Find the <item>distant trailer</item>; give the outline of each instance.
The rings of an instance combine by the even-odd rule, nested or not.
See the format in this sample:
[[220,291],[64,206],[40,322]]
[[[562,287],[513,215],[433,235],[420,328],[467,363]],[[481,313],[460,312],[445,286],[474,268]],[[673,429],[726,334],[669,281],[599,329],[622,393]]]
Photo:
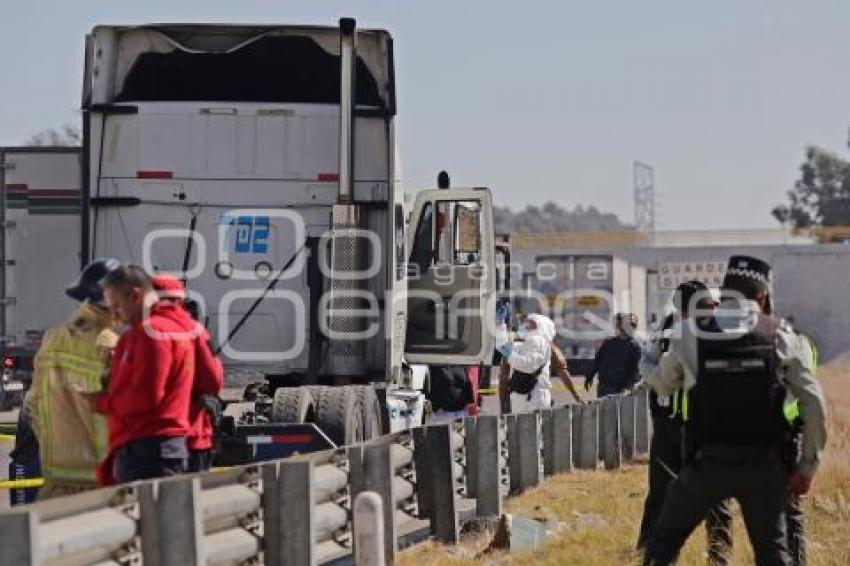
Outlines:
[[64,289],[80,269],[81,221],[81,168],[82,150],[78,147],[2,147],[0,151],[0,225],[6,228],[0,230],[0,344],[3,366],[1,406],[15,405],[31,379],[32,361],[45,329],[67,319],[74,305],[65,295]]
[[632,312],[639,317],[638,334],[646,330],[646,270],[640,266],[634,265],[619,257],[607,254],[551,254],[536,256],[534,272],[524,274],[521,286],[517,293],[516,309],[522,313],[540,312],[553,318],[558,332],[555,340],[567,356],[569,369],[574,375],[588,375],[596,352],[603,339],[614,334],[613,319],[616,312]]

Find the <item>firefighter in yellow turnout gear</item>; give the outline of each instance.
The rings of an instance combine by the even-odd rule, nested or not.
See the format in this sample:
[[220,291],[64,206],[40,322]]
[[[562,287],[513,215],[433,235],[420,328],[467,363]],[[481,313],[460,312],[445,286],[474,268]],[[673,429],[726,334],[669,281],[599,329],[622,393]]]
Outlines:
[[93,412],[80,392],[96,392],[102,389],[109,370],[110,357],[118,339],[111,310],[103,304],[103,295],[99,282],[110,271],[121,264],[115,259],[92,261],[65,292],[81,304],[68,322],[47,330],[35,359],[33,381],[25,407],[38,440],[42,474],[46,482],[39,493],[39,499],[62,496],[97,487],[95,472],[97,464],[107,453],[107,434],[105,417]]

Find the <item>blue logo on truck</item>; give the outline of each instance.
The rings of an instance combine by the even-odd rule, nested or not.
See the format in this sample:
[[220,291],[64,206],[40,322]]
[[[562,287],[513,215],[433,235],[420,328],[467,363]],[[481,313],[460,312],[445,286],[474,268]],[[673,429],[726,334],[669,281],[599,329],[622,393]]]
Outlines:
[[240,254],[250,253],[259,254],[265,254],[268,250],[268,243],[270,223],[270,216],[259,216],[241,215],[237,217],[223,217],[222,222],[235,227],[234,249],[235,253]]

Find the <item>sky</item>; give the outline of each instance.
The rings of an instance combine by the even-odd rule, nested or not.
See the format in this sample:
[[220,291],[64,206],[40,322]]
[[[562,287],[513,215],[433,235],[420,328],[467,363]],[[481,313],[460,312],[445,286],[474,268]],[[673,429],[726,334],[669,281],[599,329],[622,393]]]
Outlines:
[[844,0],[777,1],[771,0],[718,0],[700,3],[677,0],[612,1],[370,0],[351,2],[332,0],[180,0],[0,0],[0,53],[4,53],[0,93],[0,145],[20,144],[39,130],[77,121],[81,86],[84,36],[94,25],[169,22],[288,23],[334,25],[343,15],[356,18],[360,27],[388,29],[394,37],[398,106],[396,125],[405,183],[412,190],[434,187],[437,171],[447,169],[455,186],[489,186],[497,204],[515,208],[552,201],[566,207],[593,205],[633,223],[632,163],[636,159],[654,166],[658,229],[764,228],[777,226],[768,212],[794,184],[806,145],[817,144],[848,157],[847,135],[850,124],[850,4]]

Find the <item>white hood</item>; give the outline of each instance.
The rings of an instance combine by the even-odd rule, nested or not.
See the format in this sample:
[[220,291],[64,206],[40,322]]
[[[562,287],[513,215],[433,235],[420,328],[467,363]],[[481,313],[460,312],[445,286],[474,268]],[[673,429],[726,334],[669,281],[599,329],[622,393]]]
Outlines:
[[543,315],[537,314],[531,314],[527,317],[536,323],[537,328],[533,330],[526,330],[525,335],[526,339],[533,336],[541,336],[548,342],[552,342],[556,335],[556,330],[554,322],[549,318]]

